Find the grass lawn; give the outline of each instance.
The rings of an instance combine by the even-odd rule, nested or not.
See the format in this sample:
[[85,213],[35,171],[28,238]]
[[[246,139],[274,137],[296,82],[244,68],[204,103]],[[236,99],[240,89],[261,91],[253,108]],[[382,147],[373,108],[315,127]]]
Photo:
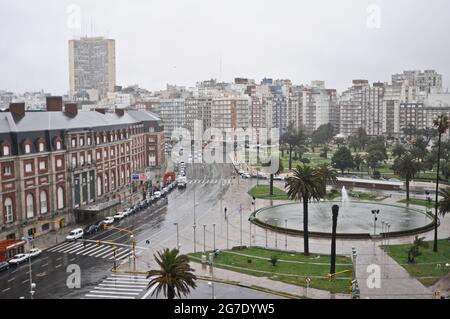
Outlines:
[[[406,204],[408,203],[413,205],[417,205],[426,207],[429,205],[427,200],[423,199],[418,199],[410,198],[409,202],[405,199],[398,201],[398,203]],[[431,201],[430,208],[433,208],[434,206],[435,201]]]
[[[325,256],[312,254],[307,257],[302,254],[270,250],[259,248],[246,248],[241,250],[223,251],[219,255],[214,262],[215,267],[222,268],[251,275],[258,277],[266,277],[270,279],[301,286],[306,286],[306,276],[311,278],[310,287],[329,291],[337,293],[348,293],[352,266],[350,258],[342,256],[337,256],[336,261],[336,272],[349,270],[349,272],[337,275],[335,280],[329,281],[327,277],[330,266],[330,256]],[[196,253],[194,254],[189,254],[193,261],[200,261],[202,253]],[[275,267],[273,266],[269,259],[274,256],[279,259]]]
[[360,199],[358,200],[376,201],[380,201],[385,199],[389,196],[378,196],[374,194],[362,192],[357,192],[349,190],[348,192],[350,197]]
[[272,196],[269,195],[270,191],[270,189],[269,185],[260,185],[252,188],[249,192],[250,195],[255,197],[256,198],[263,199],[284,200],[288,200],[288,198],[286,192],[274,186],[273,191],[274,195]]
[[[418,257],[415,264],[408,264],[408,252],[412,244],[387,246],[386,250],[393,259],[407,270],[410,275],[416,277],[423,285],[430,286],[434,284],[439,280],[450,272],[450,267],[446,267],[445,264],[450,262],[450,240],[438,240],[438,253],[433,252],[433,241],[428,241],[428,248],[421,247],[419,251],[423,254]],[[438,264],[442,265],[439,268]]]

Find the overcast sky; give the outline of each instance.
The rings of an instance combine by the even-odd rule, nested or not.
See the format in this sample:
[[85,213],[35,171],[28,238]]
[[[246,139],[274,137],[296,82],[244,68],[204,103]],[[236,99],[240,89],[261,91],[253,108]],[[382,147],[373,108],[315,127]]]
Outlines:
[[[446,0],[316,0],[312,1],[284,0],[92,0],[86,1],[36,0],[0,0],[0,88],[19,92],[42,89],[55,94],[65,94],[68,90],[68,40],[83,35],[91,35],[91,24],[95,35],[107,36],[116,40],[117,85],[136,85],[152,90],[163,89],[166,83],[193,86],[198,81],[217,77],[230,82],[235,77],[247,77],[259,80],[264,77],[287,78],[298,84],[305,84],[313,80],[325,80],[327,87],[342,90],[349,86],[353,78],[363,78],[373,81],[390,81],[390,75],[408,69],[437,69],[444,77],[444,87],[448,87],[450,72],[450,1]],[[76,12],[73,8],[80,8],[81,28],[77,28]],[[369,4],[376,4],[381,12],[378,20],[377,8]]]

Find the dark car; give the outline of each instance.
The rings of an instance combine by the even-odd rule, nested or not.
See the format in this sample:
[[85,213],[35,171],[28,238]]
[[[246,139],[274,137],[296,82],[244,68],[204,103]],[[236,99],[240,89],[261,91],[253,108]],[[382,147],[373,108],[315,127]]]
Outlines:
[[84,235],[88,236],[94,234],[100,230],[100,226],[96,224],[92,224],[94,225],[87,226],[84,230]]
[[9,269],[9,265],[10,266],[8,262],[0,262],[0,271],[4,271]]

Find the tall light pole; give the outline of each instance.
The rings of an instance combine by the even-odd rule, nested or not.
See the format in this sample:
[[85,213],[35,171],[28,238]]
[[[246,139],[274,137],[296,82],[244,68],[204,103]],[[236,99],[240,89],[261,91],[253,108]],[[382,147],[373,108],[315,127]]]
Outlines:
[[249,247],[251,247],[251,239],[252,235],[251,231],[252,233],[251,222],[249,218]]
[[242,205],[241,203],[239,208],[240,220],[240,245],[241,247],[243,243],[242,242]]
[[268,245],[268,232],[267,228],[265,228],[265,232],[266,238],[265,246],[267,249]]
[[339,209],[339,205],[334,205],[332,208],[332,232],[331,253],[331,257],[330,274],[333,278],[336,271],[336,239],[337,221]]
[[216,248],[216,243],[215,232],[215,228],[216,224],[214,222],[213,225],[213,249],[215,252]]
[[193,227],[194,241],[194,253],[196,253],[196,226],[194,223]]
[[287,250],[288,240],[288,233],[287,224],[288,220],[286,218],[285,221],[285,228],[286,232],[285,237],[285,250]]
[[371,211],[374,217],[374,238],[376,235],[376,223],[378,219],[378,214],[379,216],[380,210],[378,209],[374,209]]
[[32,274],[31,259],[31,255],[28,256],[29,266],[29,272],[30,290],[30,299],[34,299],[33,298],[35,291],[32,289],[35,289],[36,285],[36,284],[32,282]]
[[203,246],[203,252],[206,252],[206,226],[207,225],[203,224],[203,236],[204,234],[203,238],[204,236],[203,240],[204,238],[203,242],[204,246],[203,244],[204,248]]
[[179,240],[179,226],[177,222],[174,223],[174,224],[176,227],[176,233],[177,243],[177,247],[175,248],[179,249],[180,245]]
[[226,227],[227,243],[227,249],[229,249],[229,218],[227,214],[227,210],[225,207],[225,211]]
[[[277,231],[273,232],[275,233],[275,248],[277,248]],[[277,221],[278,223],[278,219],[276,218],[274,220],[278,225]]]

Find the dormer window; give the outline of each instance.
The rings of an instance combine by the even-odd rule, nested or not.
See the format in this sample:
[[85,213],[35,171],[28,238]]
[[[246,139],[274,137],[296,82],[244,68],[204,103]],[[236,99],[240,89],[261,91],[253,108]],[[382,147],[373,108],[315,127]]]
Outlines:
[[27,154],[31,153],[31,145],[29,144],[25,144],[24,149],[25,154]]
[[10,149],[9,145],[4,145],[3,148],[2,153],[3,151],[3,156],[9,156],[10,154]]
[[61,141],[57,140],[59,141],[56,141],[56,150],[61,150],[62,144],[61,146]]
[[45,151],[45,147],[43,142],[39,142],[38,144],[38,148],[39,152],[43,152]]

